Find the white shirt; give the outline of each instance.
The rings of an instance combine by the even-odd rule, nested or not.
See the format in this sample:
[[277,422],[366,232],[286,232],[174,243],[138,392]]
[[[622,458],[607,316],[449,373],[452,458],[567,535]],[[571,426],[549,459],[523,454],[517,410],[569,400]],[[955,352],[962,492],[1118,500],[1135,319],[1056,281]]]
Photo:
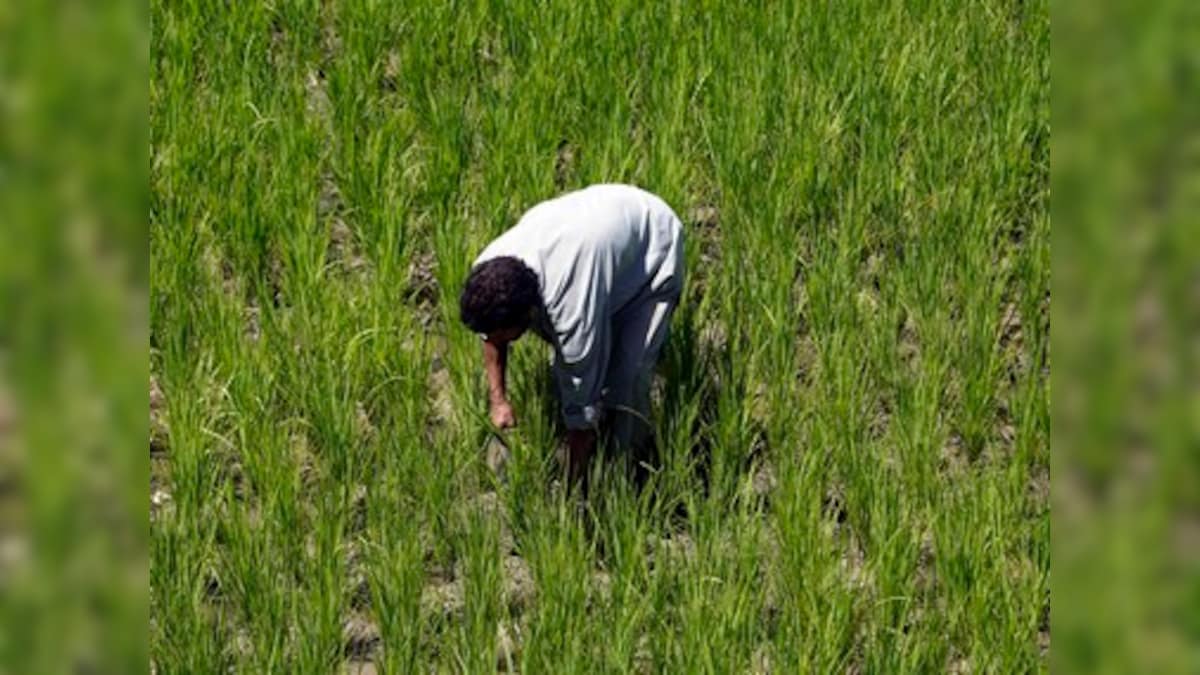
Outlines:
[[549,335],[542,335],[556,348],[556,374],[568,429],[591,428],[599,419],[598,405],[609,355],[612,316],[635,298],[682,284],[683,236],[680,220],[662,199],[637,187],[603,183],[572,192],[531,207],[514,226],[486,247],[473,265],[501,256],[513,256],[523,261],[538,276]]

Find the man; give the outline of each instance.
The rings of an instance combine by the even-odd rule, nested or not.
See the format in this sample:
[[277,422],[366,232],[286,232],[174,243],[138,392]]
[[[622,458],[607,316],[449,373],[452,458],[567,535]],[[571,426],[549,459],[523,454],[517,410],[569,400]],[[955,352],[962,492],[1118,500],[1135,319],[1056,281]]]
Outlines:
[[483,338],[483,357],[488,383],[491,422],[503,430],[517,423],[507,396],[505,377],[508,346],[530,328],[555,348],[554,371],[566,427],[567,469],[573,482],[583,476],[595,448],[599,424],[603,421],[619,448],[640,451],[649,439],[650,378],[666,337],[669,320],[682,292],[684,255],[682,224],[664,200],[636,187],[610,184],[591,186],[536,205],[523,215],[517,224],[487,246],[474,263],[460,298],[461,321]]

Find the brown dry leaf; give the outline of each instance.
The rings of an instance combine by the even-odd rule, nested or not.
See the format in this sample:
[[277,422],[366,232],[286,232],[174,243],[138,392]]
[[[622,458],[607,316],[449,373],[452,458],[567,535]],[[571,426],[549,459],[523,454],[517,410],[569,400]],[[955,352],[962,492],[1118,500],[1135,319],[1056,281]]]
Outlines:
[[449,423],[455,417],[455,407],[451,395],[452,384],[449,371],[442,365],[433,369],[430,374],[428,387],[433,396],[432,401],[432,423],[440,425]]
[[577,147],[564,138],[559,144],[556,151],[555,170],[555,184],[559,190],[565,189],[574,170],[576,162]]
[[516,555],[509,555],[503,561],[504,591],[505,602],[514,613],[520,613],[531,606],[536,594],[536,587],[530,567],[524,559]]
[[382,640],[379,628],[374,622],[361,615],[352,615],[343,624],[344,654],[352,660],[363,661],[368,659],[380,645]]
[[450,617],[460,615],[465,604],[464,597],[464,587],[461,579],[446,580],[439,577],[422,589],[421,600],[422,613]]

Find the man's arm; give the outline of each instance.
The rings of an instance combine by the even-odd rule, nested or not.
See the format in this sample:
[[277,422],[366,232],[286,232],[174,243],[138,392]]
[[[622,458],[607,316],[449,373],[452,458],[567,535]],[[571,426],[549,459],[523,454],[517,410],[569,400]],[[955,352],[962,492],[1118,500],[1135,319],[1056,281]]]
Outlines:
[[506,387],[506,368],[508,348],[508,343],[497,343],[487,340],[483,340],[483,355],[488,384],[489,412],[492,423],[498,428],[503,429],[515,426],[515,417],[507,398]]

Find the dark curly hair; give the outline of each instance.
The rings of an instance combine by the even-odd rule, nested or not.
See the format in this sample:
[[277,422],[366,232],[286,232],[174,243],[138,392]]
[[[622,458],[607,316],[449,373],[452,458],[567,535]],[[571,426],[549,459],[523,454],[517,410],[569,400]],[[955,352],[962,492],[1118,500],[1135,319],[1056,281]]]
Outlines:
[[538,276],[517,257],[503,256],[484,261],[472,269],[466,281],[460,297],[460,320],[473,331],[482,334],[522,325],[527,321],[531,310],[542,303]]

